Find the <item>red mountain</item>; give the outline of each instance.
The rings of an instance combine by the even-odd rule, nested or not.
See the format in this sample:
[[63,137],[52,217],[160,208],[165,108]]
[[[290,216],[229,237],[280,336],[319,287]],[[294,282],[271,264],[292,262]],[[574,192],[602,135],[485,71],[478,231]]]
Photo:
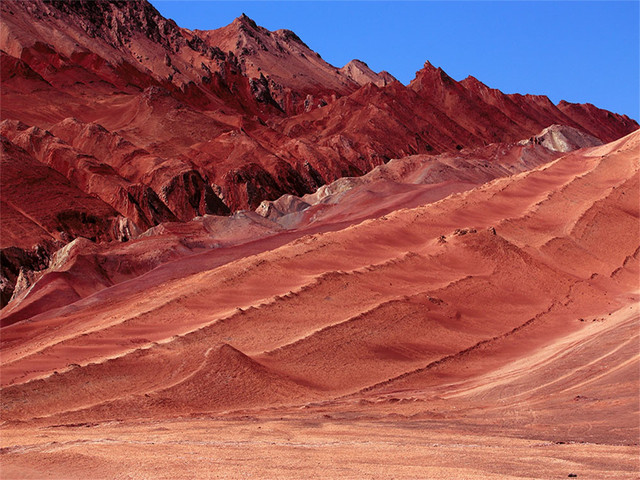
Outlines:
[[408,86],[356,59],[339,69],[327,63],[290,30],[267,31],[243,14],[226,27],[211,31],[187,30],[166,19],[147,1],[0,1],[1,108],[0,237],[1,444],[3,478],[199,478],[207,476],[273,478],[540,478],[572,477],[633,478],[637,465],[638,319],[638,214],[640,133],[636,121],[586,104],[553,103],[544,96],[505,94],[469,77],[459,82],[427,62]]
[[[324,61],[290,30],[268,31],[244,15],[216,31],[189,31],[164,18],[145,0],[121,2],[73,2],[38,0],[2,2],[2,134],[36,160],[63,175],[72,186],[108,205],[127,226],[120,234],[105,232],[97,237],[128,239],[163,221],[186,221],[204,214],[224,215],[245,208],[255,209],[264,200],[274,200],[284,194],[305,195],[344,176],[359,176],[392,159],[412,154],[435,154],[500,142],[512,142],[533,136],[552,123],[573,126],[607,142],[638,128],[634,120],[586,105],[553,104],[545,97],[506,95],[485,86],[471,77],[459,83],[427,62],[408,87],[401,84],[386,72],[378,74],[356,59],[339,70]],[[21,256],[53,239],[63,243],[95,228],[92,223],[76,228],[55,219],[52,227],[63,236],[36,229],[18,244],[5,235],[2,248],[19,247]],[[6,217],[5,228],[18,231],[33,222],[33,218],[18,214]],[[88,201],[89,217],[72,208],[78,223],[104,214]],[[6,175],[2,180],[8,192],[20,178]],[[71,208],[50,204],[53,218]]]

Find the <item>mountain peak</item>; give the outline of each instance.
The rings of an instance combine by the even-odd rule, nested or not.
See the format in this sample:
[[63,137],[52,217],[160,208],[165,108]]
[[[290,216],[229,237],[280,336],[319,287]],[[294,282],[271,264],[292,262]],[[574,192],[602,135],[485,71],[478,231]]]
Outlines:
[[374,72],[366,63],[358,59],[353,59],[344,66],[339,71],[346,76],[361,86],[372,83],[378,86],[385,86],[397,80],[391,74],[385,71],[378,73]]
[[428,61],[427,60],[424,64],[423,68],[416,73],[416,80],[418,77],[439,78],[443,81],[449,80],[454,81],[441,67],[437,67]]
[[439,71],[443,70],[439,67],[434,66],[429,60],[426,60],[423,65],[423,69],[420,71],[428,71],[426,72],[433,71]]
[[259,28],[256,22],[244,13],[243,13],[233,21],[232,24],[239,24],[251,27],[252,29],[257,30]]
[[440,67],[436,67],[428,61],[426,61],[422,69],[416,72],[416,77],[410,82],[410,86],[416,91],[439,91],[446,87],[451,87],[459,84],[452,78]]
[[461,83],[466,86],[471,87],[471,86],[476,87],[489,88],[488,86],[479,80],[475,77],[471,75],[469,75],[464,79],[459,83]]
[[353,59],[345,65],[345,67],[349,65],[357,66],[359,68],[364,68],[369,69],[369,67],[367,63],[358,59]]

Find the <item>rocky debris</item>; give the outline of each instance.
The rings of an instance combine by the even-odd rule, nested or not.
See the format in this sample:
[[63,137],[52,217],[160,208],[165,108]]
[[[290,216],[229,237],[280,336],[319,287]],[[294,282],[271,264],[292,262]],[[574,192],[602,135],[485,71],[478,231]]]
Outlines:
[[47,243],[43,245],[37,245],[32,249],[25,249],[14,247],[2,248],[0,251],[0,300],[2,308],[9,302],[13,295],[20,277],[28,276],[29,272],[37,272],[46,269],[49,263],[50,253],[55,247],[55,243]]
[[[591,322],[604,322],[605,320],[605,318],[603,317],[595,317],[591,319]],[[586,322],[589,321],[583,318],[579,318],[579,321],[582,322]]]
[[519,142],[522,145],[540,145],[552,151],[566,153],[577,149],[602,145],[602,141],[595,137],[576,128],[563,125],[551,125],[543,130],[541,133],[526,140]]
[[460,229],[456,229],[453,233],[453,235],[458,236],[464,236],[464,235],[477,233],[477,230],[474,228],[458,228]]
[[310,207],[310,204],[298,197],[286,194],[274,201],[263,201],[256,210],[256,212],[263,217],[274,220],[291,213],[301,212]]

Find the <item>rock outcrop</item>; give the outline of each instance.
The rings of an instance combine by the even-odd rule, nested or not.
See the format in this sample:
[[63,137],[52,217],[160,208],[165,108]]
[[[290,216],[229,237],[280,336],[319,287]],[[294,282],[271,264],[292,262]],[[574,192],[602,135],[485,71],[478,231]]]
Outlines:
[[371,83],[381,87],[385,86],[397,80],[388,72],[384,71],[377,73],[370,69],[366,63],[356,59],[354,59],[341,68],[340,72],[352,79],[356,83],[361,86]]
[[533,144],[540,145],[552,151],[566,153],[581,148],[603,145],[602,141],[595,137],[575,128],[561,125],[552,125],[545,129],[539,134],[527,140],[519,142],[520,144],[527,145]]

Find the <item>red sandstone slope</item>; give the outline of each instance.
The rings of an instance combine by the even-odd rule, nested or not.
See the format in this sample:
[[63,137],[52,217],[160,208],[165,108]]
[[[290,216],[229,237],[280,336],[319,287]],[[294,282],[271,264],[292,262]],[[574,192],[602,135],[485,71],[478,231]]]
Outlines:
[[[129,281],[170,261],[208,249],[217,249],[212,257],[223,258],[238,245],[249,244],[265,236],[281,244],[309,233],[339,229],[350,223],[378,217],[401,208],[411,208],[439,200],[452,193],[464,191],[491,180],[540,166],[575,148],[602,144],[598,140],[569,127],[553,126],[531,140],[514,144],[496,144],[453,154],[419,155],[393,160],[360,177],[345,177],[322,187],[313,194],[297,197],[286,195],[273,202],[263,202],[257,211],[265,220],[253,213],[224,218],[208,216],[183,224],[163,224],[130,241],[127,245],[74,242],[73,248],[61,250],[52,261],[51,265],[33,278],[29,289],[14,299],[3,313],[3,324],[9,324],[49,310],[63,306],[117,283]],[[86,282],[84,278],[101,278],[96,282]],[[260,242],[256,242],[258,251],[264,249]]]
[[[305,472],[299,458],[326,475],[360,475],[373,464],[379,468],[369,476],[519,478],[585,476],[634,479],[637,472],[640,255],[640,133],[634,120],[589,105],[553,104],[547,97],[503,94],[470,77],[458,83],[428,63],[407,87],[355,60],[339,70],[324,62],[290,31],[268,32],[244,16],[216,32],[190,32],[163,18],[146,2],[30,1],[1,2],[1,284],[3,309],[0,313],[2,478],[156,476],[176,478],[211,475],[211,458],[217,459],[216,474],[274,476]],[[402,447],[405,460],[391,457]]]
[[[629,366],[637,364],[638,353],[627,347],[609,350],[596,340],[608,336],[618,339],[638,322],[637,311],[629,310],[637,301],[638,245],[637,229],[640,134],[636,133],[617,142],[570,153],[550,163],[417,208],[402,210],[330,233],[313,235],[220,265],[191,270],[186,257],[129,286],[115,285],[76,303],[72,307],[48,312],[3,328],[3,417],[11,420],[54,415],[49,421],[92,421],[131,416],[168,416],[324,401],[318,409],[390,411],[388,399],[397,399],[399,413],[426,416],[425,408],[441,408],[449,414],[463,405],[471,419],[502,415],[520,426],[522,409],[532,408],[541,415],[529,420],[544,432],[546,421],[564,422],[573,397],[598,398],[602,407],[614,403],[621,427],[613,434],[606,429],[607,409],[587,409],[574,416],[581,427],[589,424],[588,439],[627,441],[635,437],[633,399],[637,391],[637,376]],[[593,361],[598,351],[607,357],[608,371],[590,384],[580,372]],[[538,377],[555,365],[564,369],[544,388],[555,395],[540,397],[533,394]],[[494,403],[507,392],[514,397],[515,414]],[[581,352],[583,364],[571,364],[568,353]],[[229,402],[229,387],[233,387],[239,403]],[[514,368],[531,364],[531,371]]]

